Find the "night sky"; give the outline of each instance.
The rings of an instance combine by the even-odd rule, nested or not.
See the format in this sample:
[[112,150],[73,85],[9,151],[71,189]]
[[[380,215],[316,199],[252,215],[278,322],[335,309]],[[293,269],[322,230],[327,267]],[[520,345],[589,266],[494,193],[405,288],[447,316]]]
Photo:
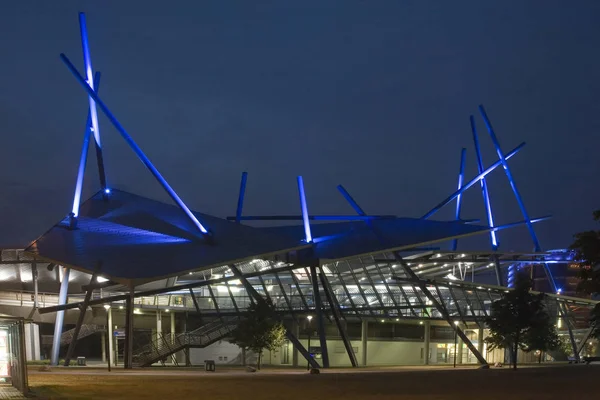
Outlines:
[[[99,95],[191,208],[218,216],[234,215],[241,171],[249,171],[245,214],[291,214],[300,212],[295,177],[303,174],[311,213],[354,213],[334,187],[341,182],[367,212],[419,217],[456,189],[461,147],[467,147],[467,178],[477,173],[468,115],[476,114],[486,167],[498,159],[476,107],[484,103],[505,153],[524,140],[528,145],[509,162],[531,216],[553,214],[553,220],[535,225],[544,249],[568,247],[574,232],[594,227],[590,212],[600,207],[598,176],[600,135],[600,1],[477,1],[217,1],[10,1],[0,3],[0,129],[2,149],[0,160],[0,244],[23,246],[69,213],[87,110],[87,97],[58,57],[62,51],[82,69],[77,11],[86,11],[94,69],[103,72]],[[168,201],[167,197],[103,115],[100,120],[109,186]],[[492,205],[499,225],[523,219],[504,175],[499,168],[489,176]],[[533,247],[524,227],[500,233],[500,250],[529,250]],[[485,218],[478,184],[465,195],[463,218]],[[99,188],[94,160],[90,152],[84,197],[88,197]],[[458,242],[461,249],[488,249],[486,238]],[[435,218],[453,219],[453,204]]]

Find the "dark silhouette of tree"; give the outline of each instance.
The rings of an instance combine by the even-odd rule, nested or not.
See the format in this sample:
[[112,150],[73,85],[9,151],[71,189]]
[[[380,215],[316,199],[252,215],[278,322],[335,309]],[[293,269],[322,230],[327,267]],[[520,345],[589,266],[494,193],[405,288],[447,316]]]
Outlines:
[[273,351],[282,346],[285,340],[285,327],[274,318],[275,309],[270,299],[252,303],[247,309],[248,313],[233,332],[229,342],[237,345],[245,351],[250,350],[257,354],[257,369],[260,370],[261,364],[262,352],[265,350]]
[[491,315],[485,320],[490,330],[490,335],[485,340],[491,350],[498,348],[507,348],[511,353],[513,369],[517,369],[517,357],[519,349],[527,352],[535,350],[546,351],[556,347],[559,343],[555,327],[545,308],[544,299],[544,294],[531,294],[532,281],[527,274],[520,273],[516,276],[514,289],[507,293],[503,293],[501,298],[493,303],[491,307]]
[[[579,272],[580,281],[578,285],[578,291],[590,295],[600,294],[600,230],[589,230],[574,235],[575,240],[570,248],[576,252],[576,259],[581,262]],[[600,304],[596,304],[590,315],[590,325],[592,329],[592,336],[600,340]],[[600,221],[600,210],[593,212],[593,217],[595,221]]]

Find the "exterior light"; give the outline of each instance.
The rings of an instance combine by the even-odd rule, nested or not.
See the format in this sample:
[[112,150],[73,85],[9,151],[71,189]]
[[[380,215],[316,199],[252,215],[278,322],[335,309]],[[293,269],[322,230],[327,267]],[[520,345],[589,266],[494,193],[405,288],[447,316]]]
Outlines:
[[312,315],[309,315],[306,317],[309,322],[310,323],[313,317]]
[[137,309],[134,309],[134,313],[136,314],[140,314],[141,312],[139,308],[135,308]]
[[192,272],[187,273],[190,275],[192,275]]
[[124,307],[123,306],[119,306],[119,309],[124,309]]
[[396,318],[397,323],[399,320],[399,318]]
[[169,309],[165,309],[165,312],[169,312],[171,310]]
[[558,288],[556,293],[558,294],[556,295],[560,295],[562,291],[562,289],[560,288]]
[[454,321],[454,325],[457,326],[458,326],[459,322],[460,321]]
[[423,325],[423,321],[419,321],[419,325]]
[[108,310],[112,307],[111,306],[110,304],[104,304],[103,308],[104,307],[107,311]]
[[108,188],[105,188],[104,191],[105,194],[110,194],[111,192],[112,191]]
[[97,276],[96,279],[97,282],[99,283],[103,283],[108,281],[110,280],[101,276]]
[[383,319],[380,321],[383,323],[386,321]]

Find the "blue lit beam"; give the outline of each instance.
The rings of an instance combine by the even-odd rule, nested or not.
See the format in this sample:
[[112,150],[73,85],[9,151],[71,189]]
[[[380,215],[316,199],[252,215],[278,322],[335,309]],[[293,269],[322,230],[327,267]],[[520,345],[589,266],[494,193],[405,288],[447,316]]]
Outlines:
[[[517,200],[519,207],[524,218],[531,237],[534,244],[534,250],[537,252],[541,251],[541,247],[525,206],[507,162],[506,158],[502,152],[500,145],[492,126],[483,106],[484,105],[480,105],[479,110],[495,148],[499,158],[499,160],[502,164],[506,175],[512,190]],[[547,265],[545,265],[545,272],[554,292],[556,292],[557,287],[551,272]]]
[[[476,183],[486,176],[496,168],[503,163],[499,160],[493,164],[466,184],[462,186],[462,188],[458,190],[448,197],[441,202],[423,216],[420,218],[427,219],[433,215],[446,205],[452,201],[459,195],[470,188]],[[521,143],[520,145],[515,148],[510,152],[506,155],[505,159],[508,160],[524,147],[525,143]]]
[[[489,227],[494,227],[494,222],[490,199],[486,179],[484,178],[480,180],[481,185],[483,198]],[[479,173],[483,172],[483,164],[475,122],[473,116],[470,116],[470,121],[474,144],[477,160],[478,171]],[[498,241],[495,232],[491,231],[490,234],[490,238],[493,250],[496,251],[498,248]]]
[[87,83],[67,57],[62,53],[60,57],[67,67],[77,80],[93,99],[116,129],[136,154],[140,160],[152,174],[171,198],[187,216],[203,235],[209,235],[208,231],[185,204],[147,157],[104,103],[94,91]]
[[[461,190],[464,179],[465,166],[466,158],[466,149],[462,147],[461,154],[460,165],[458,181],[458,185],[457,190]],[[456,221],[460,221],[460,216],[462,201],[462,193],[457,196],[455,217]],[[458,241],[458,239],[454,239],[452,242],[452,246],[451,250],[456,252]],[[480,173],[483,171],[479,171]]]
[[[71,219],[72,217],[71,225],[75,224],[75,219],[78,218],[82,191],[88,152],[90,138],[92,129],[91,122],[91,114],[88,109],[88,114],[86,124],[79,165],[76,181],[75,190],[73,201]],[[99,89],[100,77],[101,76],[100,72],[96,72],[94,80],[94,86],[97,93]]]
[[247,179],[247,172],[243,172],[242,174],[240,186],[239,194],[235,219],[236,223],[240,223],[242,218],[242,213],[245,194],[246,185]]
[[[104,168],[102,151],[100,130],[98,121],[96,105],[93,97],[88,95],[92,130],[94,135],[97,159],[101,186],[103,193],[106,193],[107,186]],[[86,19],[85,15],[82,11],[79,15],[80,31],[82,46],[86,82],[91,88],[93,92],[95,90],[94,81],[94,77],[88,40]]]
[[302,214],[305,233],[305,239],[307,243],[312,243],[312,237],[306,200],[304,187],[302,175],[297,177],[297,182],[301,207]]
[[344,187],[340,184],[337,188],[346,200],[349,203],[359,216],[366,216],[366,214],[364,211],[358,204]]

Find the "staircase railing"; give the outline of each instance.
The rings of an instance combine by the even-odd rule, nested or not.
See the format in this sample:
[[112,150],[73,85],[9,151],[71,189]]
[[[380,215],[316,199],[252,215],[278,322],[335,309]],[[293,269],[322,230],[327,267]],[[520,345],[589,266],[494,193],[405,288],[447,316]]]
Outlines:
[[[83,324],[79,332],[77,339],[78,340],[91,335],[95,333],[105,331],[105,327],[101,325],[87,324]],[[62,332],[60,343],[61,347],[67,345],[71,343],[74,337],[75,328]]]
[[160,334],[148,344],[139,349],[133,356],[133,363],[139,366],[148,366],[158,361],[164,360],[171,355],[186,348],[195,347],[205,347],[229,335],[238,325],[238,317],[225,317],[207,324],[195,330],[174,335],[170,334]]

